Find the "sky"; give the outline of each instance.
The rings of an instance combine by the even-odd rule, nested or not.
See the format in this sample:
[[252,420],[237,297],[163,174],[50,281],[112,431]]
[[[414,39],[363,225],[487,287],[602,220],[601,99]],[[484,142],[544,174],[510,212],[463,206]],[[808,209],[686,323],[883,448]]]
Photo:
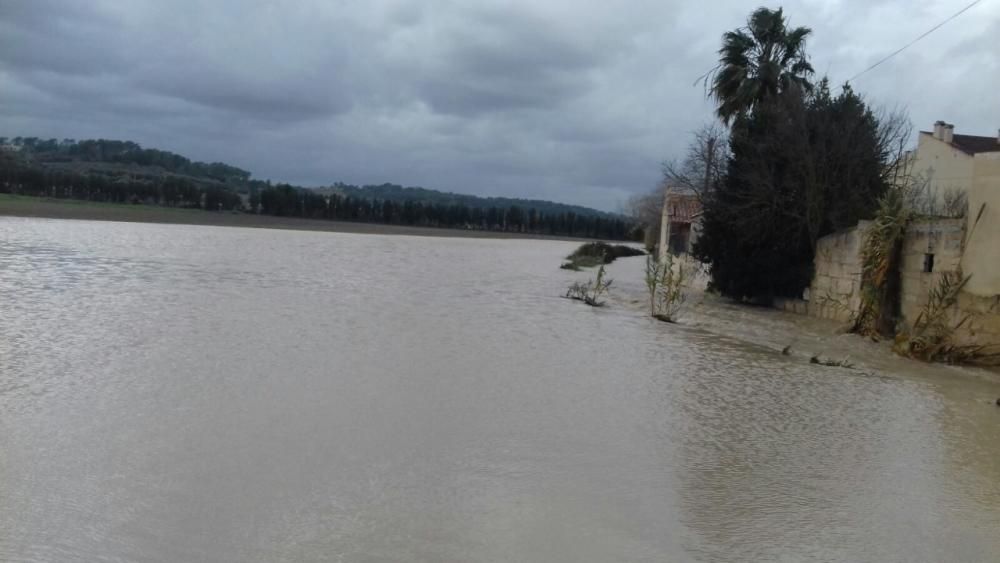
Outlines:
[[[0,5],[0,136],[127,139],[203,161],[222,161],[252,171],[256,178],[307,185],[396,183],[473,194],[547,199],[616,211],[633,195],[656,187],[663,161],[681,156],[694,131],[713,120],[713,105],[696,79],[715,65],[722,32],[741,26],[759,2],[640,0],[597,3],[574,0],[302,0],[298,1],[228,0],[1,0]],[[851,84],[874,105],[907,109],[915,129],[929,129],[938,118],[955,124],[956,133],[997,135],[1000,121],[1000,0],[983,0],[969,11]],[[807,47],[814,68],[838,85],[964,7],[971,0],[805,0],[782,3],[791,25],[813,28]]]

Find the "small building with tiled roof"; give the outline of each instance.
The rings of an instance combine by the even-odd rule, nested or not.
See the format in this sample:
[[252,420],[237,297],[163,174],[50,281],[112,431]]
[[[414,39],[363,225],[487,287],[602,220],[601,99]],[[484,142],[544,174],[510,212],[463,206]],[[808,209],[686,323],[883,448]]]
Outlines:
[[[661,231],[663,231],[665,227],[669,229],[669,236],[665,239],[667,242],[666,246],[672,254],[677,255],[690,253],[693,245],[699,233],[703,208],[700,197],[693,193],[680,193],[672,191],[668,188],[664,208],[667,221],[661,225]],[[661,241],[666,236],[667,232],[662,232]]]
[[702,213],[702,205],[700,199],[696,194],[670,193],[667,200],[668,214],[671,223],[685,223],[689,224],[695,221]]

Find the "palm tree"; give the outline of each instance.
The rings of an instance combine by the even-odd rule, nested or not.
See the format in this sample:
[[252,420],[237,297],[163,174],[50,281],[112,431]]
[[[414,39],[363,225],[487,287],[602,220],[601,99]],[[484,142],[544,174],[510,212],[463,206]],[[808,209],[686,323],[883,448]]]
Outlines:
[[717,115],[726,124],[755,108],[762,100],[793,88],[810,91],[812,86],[807,77],[814,72],[804,51],[805,40],[812,30],[806,27],[799,27],[789,30],[781,8],[774,10],[762,7],[754,11],[749,18],[746,26],[724,34],[722,47],[719,51],[720,57],[709,93],[718,103]]

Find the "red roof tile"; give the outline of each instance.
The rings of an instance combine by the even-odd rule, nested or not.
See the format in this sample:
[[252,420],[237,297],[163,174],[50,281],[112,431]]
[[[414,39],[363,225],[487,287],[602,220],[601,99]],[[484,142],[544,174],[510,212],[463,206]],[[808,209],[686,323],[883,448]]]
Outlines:
[[1000,140],[996,137],[990,137],[967,135],[954,134],[952,140],[952,145],[970,154],[989,152],[1000,152]]
[[689,194],[668,194],[668,214],[670,222],[685,223],[691,223],[702,213],[702,205],[697,195]]
[[[968,154],[973,155],[978,153],[995,152],[1000,152],[1000,140],[996,137],[957,134],[953,134],[951,145],[960,150]],[[933,136],[933,132],[921,131],[920,133]]]

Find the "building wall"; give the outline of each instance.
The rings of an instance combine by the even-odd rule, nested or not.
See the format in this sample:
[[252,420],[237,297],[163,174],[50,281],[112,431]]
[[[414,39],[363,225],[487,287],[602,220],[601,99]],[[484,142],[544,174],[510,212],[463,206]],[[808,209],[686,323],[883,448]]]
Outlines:
[[932,193],[940,197],[945,190],[958,189],[964,192],[968,192],[972,186],[973,170],[973,157],[949,144],[937,139],[931,133],[921,132],[918,141],[918,145],[911,173],[929,179]]
[[969,232],[962,264],[964,273],[971,276],[966,288],[969,293],[981,297],[992,297],[1000,294],[1000,152],[977,154],[974,159],[974,182],[969,193]]
[[[963,262],[978,267],[980,274],[984,271],[978,260],[970,257],[968,245],[963,254],[963,240],[966,236],[966,219],[942,219],[915,223],[908,231],[904,240],[903,258],[901,266],[901,300],[903,321],[909,328],[913,325],[928,302],[930,292],[940,284],[941,278],[947,272],[961,272],[963,276],[971,276],[955,307],[950,313],[948,324],[957,328],[952,338],[954,343],[962,345],[989,344],[1000,344],[1000,294],[989,296],[979,296],[968,290],[977,275],[964,268]],[[930,252],[934,254],[934,267],[931,273],[924,272],[924,255]],[[994,246],[994,254],[999,251]],[[996,257],[990,265],[995,265]]]
[[[901,311],[904,322],[912,325],[928,301],[929,292],[939,284],[942,276],[948,272],[955,272],[959,269],[962,256],[962,242],[964,235],[965,219],[937,219],[913,223],[907,231],[903,243],[900,271],[901,285]],[[925,272],[925,258],[928,254],[933,255],[933,267],[931,272]]]

